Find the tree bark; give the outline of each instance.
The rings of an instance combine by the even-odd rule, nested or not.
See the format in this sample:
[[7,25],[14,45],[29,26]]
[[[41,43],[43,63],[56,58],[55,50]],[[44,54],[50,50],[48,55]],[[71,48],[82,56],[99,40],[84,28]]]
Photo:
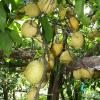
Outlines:
[[59,100],[59,81],[56,76],[53,87],[53,95],[51,100]]
[[53,95],[51,100],[59,100],[59,95],[61,92],[61,90],[60,90],[62,87],[63,83],[63,79],[64,67],[60,66],[59,67],[59,71],[58,69],[59,73],[57,73],[57,76],[56,74],[53,86]]
[[49,85],[48,91],[47,100],[51,100],[52,99],[53,87],[55,77],[53,72],[51,72],[50,80]]
[[84,57],[82,60],[82,62],[85,68],[86,67],[92,68],[96,70],[100,70],[100,56],[93,56],[91,57]]

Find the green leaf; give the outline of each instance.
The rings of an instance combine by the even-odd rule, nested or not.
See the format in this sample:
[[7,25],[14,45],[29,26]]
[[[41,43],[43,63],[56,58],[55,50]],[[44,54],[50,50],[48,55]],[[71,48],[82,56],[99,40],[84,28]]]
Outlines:
[[91,23],[90,19],[86,16],[84,14],[84,8],[85,0],[75,0],[75,11],[79,19],[82,23],[83,24],[86,26],[87,26]]
[[95,15],[98,22],[99,21],[100,23],[100,10],[98,10]]
[[53,37],[53,31],[49,21],[48,22],[48,17],[46,15],[42,17],[40,21],[41,21],[42,28],[44,32],[43,34],[46,42],[49,43]]
[[96,14],[95,15],[98,21],[98,18],[100,21],[100,10],[97,10]]
[[13,42],[9,36],[8,32],[9,33],[8,29],[7,31],[6,29],[5,32],[1,32],[0,30],[0,50],[4,50],[3,51],[5,55],[9,55],[10,54],[12,50]]
[[57,2],[59,5],[62,1],[63,0],[57,0]]
[[0,28],[3,32],[4,31],[6,24],[6,13],[3,7],[1,1],[0,3]]
[[9,30],[9,34],[11,38],[13,41],[14,42],[18,44],[16,45],[20,45],[22,41],[22,39],[19,35],[17,31],[11,30]]
[[84,16],[83,16],[79,18],[82,23],[86,26],[88,26],[90,23],[90,19],[88,17]]
[[12,7],[11,11],[16,10],[23,4],[24,4],[24,0],[4,0],[3,2],[8,5],[9,4],[11,4],[11,9]]
[[97,3],[99,10],[100,8],[100,0],[95,0],[95,2]]
[[76,13],[79,17],[83,16],[84,12],[84,6],[85,0],[75,0],[75,11]]

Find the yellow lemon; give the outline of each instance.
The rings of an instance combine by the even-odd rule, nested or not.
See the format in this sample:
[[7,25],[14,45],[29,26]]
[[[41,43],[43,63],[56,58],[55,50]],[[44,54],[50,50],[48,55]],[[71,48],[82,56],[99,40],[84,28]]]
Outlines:
[[34,60],[28,64],[24,72],[24,75],[27,80],[28,81],[32,84],[36,84],[39,83],[42,77],[44,69],[44,63],[42,61],[36,60]]
[[69,20],[70,24],[72,29],[76,31],[77,29],[78,31],[79,26],[79,22],[78,21],[75,17],[71,17]]
[[63,44],[61,43],[53,43],[51,50],[55,56],[58,56],[61,52],[63,48]]
[[72,61],[72,58],[69,52],[68,51],[67,49],[66,51],[62,52],[62,54],[60,56],[60,62],[68,64]]
[[22,26],[21,29],[21,33],[24,37],[29,38],[30,38],[36,35],[37,31],[37,26],[36,22],[28,20],[29,21],[25,21]]
[[41,12],[47,13],[48,14],[53,12],[56,6],[57,2],[57,0],[39,0],[38,3],[39,9],[40,7]]
[[73,73],[73,77],[78,80],[81,78],[81,74],[80,69],[76,69],[78,70],[74,70]]
[[29,16],[30,17],[35,17],[39,15],[40,14],[40,10],[37,4],[33,3],[27,3],[25,7],[24,8],[25,14]]
[[80,69],[82,78],[87,78],[88,79],[92,78],[92,77],[94,73],[92,70],[82,68]]
[[72,45],[75,49],[78,49],[82,47],[84,43],[84,38],[82,34],[83,33],[78,32],[74,32],[76,33],[73,33],[71,38],[72,42],[71,46]]

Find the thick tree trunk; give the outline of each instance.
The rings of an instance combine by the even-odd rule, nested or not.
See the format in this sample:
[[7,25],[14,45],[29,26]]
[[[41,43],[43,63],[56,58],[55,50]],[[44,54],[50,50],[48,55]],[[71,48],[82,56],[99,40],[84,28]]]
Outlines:
[[51,100],[59,100],[59,81],[56,76],[53,87],[53,95]]
[[[62,83],[63,85],[62,81],[63,77],[63,73],[62,73],[58,76],[60,77],[56,77],[54,82],[53,89],[53,93],[52,100],[59,100],[59,94],[61,93],[60,89],[62,88]],[[61,71],[62,71],[62,70],[61,69]]]
[[[50,82],[48,90],[48,94],[50,94],[47,96],[47,100],[59,100],[60,88],[62,88],[63,80],[62,82],[63,78],[63,73],[64,69],[62,68],[65,68],[60,66],[59,75],[57,72],[56,74],[54,73],[51,74]],[[53,95],[50,95],[51,93]]]

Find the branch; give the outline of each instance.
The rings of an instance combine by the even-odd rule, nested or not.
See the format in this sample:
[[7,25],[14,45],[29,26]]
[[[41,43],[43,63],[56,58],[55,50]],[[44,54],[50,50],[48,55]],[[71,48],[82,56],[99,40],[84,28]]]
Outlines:
[[100,56],[93,56],[91,57],[84,57],[82,60],[83,65],[84,63],[84,67],[87,67],[92,68],[96,70],[100,70]]
[[[28,59],[32,59],[34,57],[34,53],[33,51],[32,53],[30,48],[22,49],[24,48],[18,48],[14,50],[13,50],[9,57],[10,58],[17,59],[21,59],[25,60]],[[0,59],[4,59],[2,58],[6,56],[3,55],[3,51],[0,50]]]
[[81,59],[78,61],[74,61],[70,64],[68,65],[64,65],[66,66],[68,71],[72,71],[76,69],[83,68],[81,67],[86,68],[91,68],[95,70],[100,70],[100,56],[92,56],[90,57],[85,57]]
[[34,53],[30,51],[32,50],[30,48],[24,49],[19,48],[15,50],[14,50],[10,56],[11,58],[16,59],[24,59],[22,60],[32,59],[34,57]]
[[[100,43],[97,43],[95,47],[92,49],[90,50],[92,51],[87,52],[87,53],[84,58],[80,59],[80,61],[74,61],[70,64],[68,65],[64,65],[67,66],[67,70],[72,71],[81,67],[89,68],[87,67],[92,68],[96,70],[100,70],[100,56],[93,56],[94,50],[96,53],[100,47]],[[33,53],[30,48],[22,49],[24,48],[19,48],[14,50],[13,50],[10,56],[8,57],[11,58],[15,60],[20,59],[24,62],[21,63],[18,63],[17,65],[13,63],[10,63],[11,68],[13,66],[14,66],[13,68],[13,70],[15,66],[15,70],[18,66],[20,69],[20,67],[25,66],[30,62],[28,61],[32,60],[35,54],[33,50]],[[0,64],[3,65],[4,63],[2,61],[5,56],[4,56],[2,51],[0,51]]]

